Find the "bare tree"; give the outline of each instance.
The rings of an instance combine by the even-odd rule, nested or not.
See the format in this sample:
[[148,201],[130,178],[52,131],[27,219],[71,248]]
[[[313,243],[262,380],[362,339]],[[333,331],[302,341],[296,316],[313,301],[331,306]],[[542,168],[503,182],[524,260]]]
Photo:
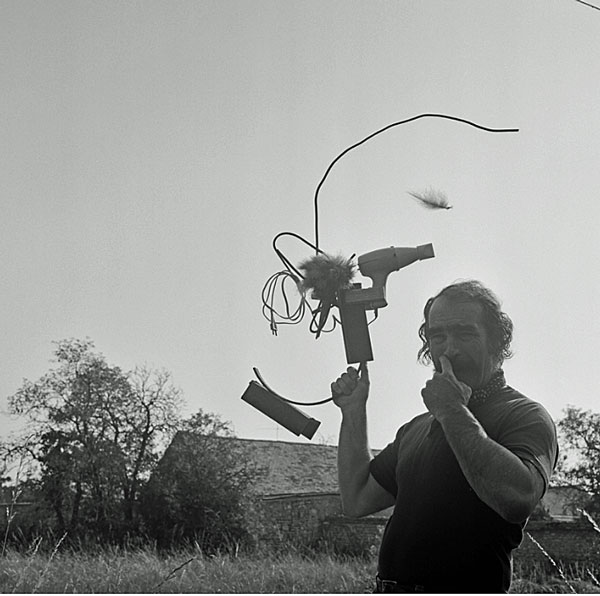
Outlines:
[[12,440],[9,453],[27,454],[31,464],[39,466],[39,487],[42,497],[51,505],[59,531],[75,533],[83,527],[104,536],[113,536],[132,528],[140,485],[148,476],[157,459],[159,450],[170,438],[177,428],[182,399],[168,372],[139,367],[129,374],[107,363],[103,355],[93,351],[94,345],[90,340],[69,339],[56,342],[56,365],[35,382],[25,380],[19,390],[9,398],[10,413],[27,419],[26,431]]

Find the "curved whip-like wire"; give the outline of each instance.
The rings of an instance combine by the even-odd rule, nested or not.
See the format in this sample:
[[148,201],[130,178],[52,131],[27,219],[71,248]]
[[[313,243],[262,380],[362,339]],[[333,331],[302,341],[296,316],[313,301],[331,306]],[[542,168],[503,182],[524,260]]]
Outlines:
[[320,190],[333,167],[342,157],[352,150],[378,135],[394,127],[412,122],[422,118],[432,117],[451,120],[463,123],[485,131],[495,133],[514,132],[518,132],[520,129],[512,128],[491,128],[477,124],[469,120],[458,117],[443,114],[431,113],[425,113],[400,121],[392,123],[372,133],[358,142],[347,148],[336,157],[330,164],[318,185],[315,192],[314,199],[315,237],[315,246],[318,252],[319,248],[318,215],[318,197]]
[[319,401],[313,402],[299,402],[290,400],[280,395],[270,388],[264,380],[259,371],[257,367],[253,367],[253,370],[257,378],[264,388],[279,398],[286,402],[290,404],[306,406],[310,406],[319,405],[326,403],[333,400],[333,396]]

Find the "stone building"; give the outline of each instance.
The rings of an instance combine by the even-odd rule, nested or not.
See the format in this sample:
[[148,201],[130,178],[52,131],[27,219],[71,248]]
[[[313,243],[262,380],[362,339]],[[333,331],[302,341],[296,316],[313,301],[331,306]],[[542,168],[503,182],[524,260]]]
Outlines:
[[337,480],[337,447],[330,445],[263,440],[233,439],[253,461],[263,468],[263,473],[257,478],[255,489],[258,496],[261,519],[257,538],[259,542],[276,546],[282,544],[312,547],[319,546],[350,552],[362,552],[378,545],[385,522],[391,513],[391,509],[359,520],[353,520],[343,515]]
[[[337,447],[332,445],[232,438],[220,438],[217,440],[233,442],[236,450],[262,469],[256,478],[255,489],[257,497],[255,536],[258,543],[273,546],[323,547],[353,553],[372,551],[378,548],[385,523],[391,514],[392,508],[374,515],[356,520],[342,514],[337,478]],[[576,527],[580,517],[570,504],[573,496],[572,489],[550,488],[533,517],[542,521],[530,521],[527,528],[533,535],[537,533],[551,537],[553,544],[560,540],[567,541],[565,534]],[[528,552],[530,557],[537,557],[536,549],[526,548],[523,552]],[[582,523],[583,528],[578,535],[590,534]]]
[[[385,522],[391,513],[391,509],[373,516],[354,521],[342,514],[337,477],[337,446],[268,440],[256,440],[222,437],[216,437],[217,441],[229,442],[228,446],[258,469],[254,483],[255,505],[251,522],[254,538],[258,544],[277,547],[284,546],[313,548],[319,546],[349,552],[362,552],[378,546]],[[176,434],[169,449],[193,439],[193,435],[182,432]]]

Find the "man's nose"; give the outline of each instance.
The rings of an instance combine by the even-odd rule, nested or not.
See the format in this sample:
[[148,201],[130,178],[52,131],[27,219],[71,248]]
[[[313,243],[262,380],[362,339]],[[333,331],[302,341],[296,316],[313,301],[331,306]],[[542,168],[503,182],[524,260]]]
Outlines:
[[458,348],[457,344],[455,340],[452,336],[447,336],[445,344],[443,354],[444,355],[451,360],[455,356],[458,354]]

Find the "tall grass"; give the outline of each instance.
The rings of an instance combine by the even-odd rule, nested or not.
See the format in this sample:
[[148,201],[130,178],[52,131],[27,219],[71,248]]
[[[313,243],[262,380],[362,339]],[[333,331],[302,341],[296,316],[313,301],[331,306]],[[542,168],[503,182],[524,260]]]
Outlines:
[[[197,548],[164,555],[151,548],[133,550],[116,548],[107,548],[93,553],[81,550],[55,548],[53,552],[43,552],[39,549],[33,549],[27,554],[8,549],[0,562],[0,592],[6,593],[264,593],[367,593],[372,591],[376,562],[374,558],[355,558],[315,553],[309,556],[293,552],[276,554],[260,553],[235,553],[207,556]],[[517,567],[511,593],[600,593],[600,589],[587,574],[588,568],[565,569],[571,588],[557,575],[549,575],[542,564],[536,569],[529,569],[527,573]]]
[[[556,573],[549,574],[545,565],[539,564],[528,565],[526,570],[517,568],[517,574],[529,578],[525,580],[518,580],[516,585],[521,589],[512,591],[529,592],[527,586],[531,584],[536,585],[541,585],[543,589],[533,590],[537,592],[572,593],[600,593],[600,581],[598,577],[600,573],[600,560],[595,564],[584,563],[570,564],[565,568],[560,561],[556,561],[547,551],[541,543],[528,532],[524,533],[542,553]],[[595,531],[600,533],[600,527],[586,510],[578,509],[581,514],[592,526]]]
[[[92,551],[85,548],[66,547],[61,537],[54,545],[43,545],[39,538],[26,553],[4,546],[0,561],[0,593],[7,593],[296,593],[367,593],[372,591],[376,562],[375,556],[353,557],[336,555],[331,552],[288,551],[275,553],[266,551],[246,552],[235,550],[215,555],[206,555],[198,546],[166,554],[151,547],[137,548],[109,547]],[[550,572],[548,566],[542,563],[516,565],[511,593],[600,593],[600,565],[571,565],[564,568],[550,557],[543,545],[530,537],[554,566],[555,572]],[[600,531],[591,517],[584,516]]]
[[556,569],[562,580],[572,593],[577,593],[574,587],[569,581],[566,576],[561,566],[554,560],[540,543],[528,532],[526,532],[527,537],[532,541],[550,562],[555,569]]
[[217,593],[363,593],[372,591],[373,561],[324,555],[308,557],[292,553],[277,555],[224,554],[207,557],[200,552],[186,551],[163,556],[151,549],[132,551],[117,549],[107,549],[94,554],[69,550],[56,553],[50,562],[50,555],[38,552],[30,556],[7,550],[0,571],[0,592],[7,593]]

